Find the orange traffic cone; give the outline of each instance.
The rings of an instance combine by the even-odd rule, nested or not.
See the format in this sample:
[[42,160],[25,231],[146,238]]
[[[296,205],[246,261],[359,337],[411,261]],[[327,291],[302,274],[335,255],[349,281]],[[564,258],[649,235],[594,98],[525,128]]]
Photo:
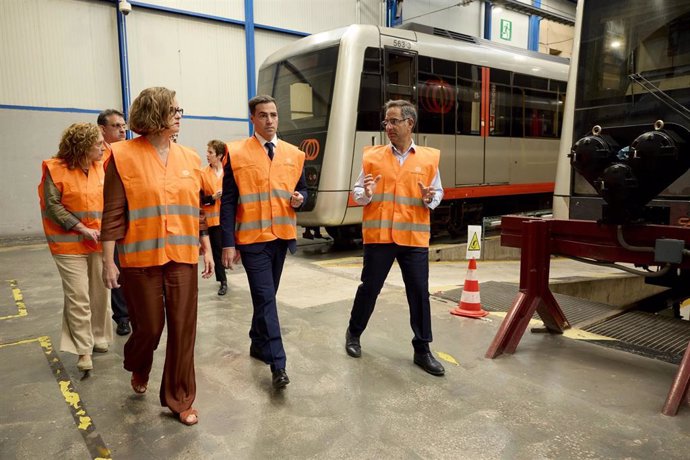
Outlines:
[[454,315],[477,318],[487,316],[488,312],[482,309],[480,301],[479,283],[476,276],[476,271],[477,267],[475,259],[473,257],[470,261],[460,301],[455,309],[449,312]]

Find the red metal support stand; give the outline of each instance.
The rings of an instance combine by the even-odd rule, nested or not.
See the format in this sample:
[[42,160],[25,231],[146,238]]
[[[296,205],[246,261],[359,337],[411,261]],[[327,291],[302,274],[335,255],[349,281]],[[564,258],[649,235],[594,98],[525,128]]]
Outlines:
[[548,242],[550,235],[549,221],[534,220],[523,222],[523,241],[520,274],[519,292],[485,356],[492,359],[505,352],[510,354],[514,352],[526,329],[532,316],[536,309],[549,332],[561,333],[570,326],[549,288],[550,253]]
[[689,345],[685,352],[663,408],[662,413],[667,416],[675,416],[679,409],[680,404],[684,401],[690,402],[687,399],[690,380],[690,347]]
[[[513,353],[522,337],[534,312],[538,312],[549,332],[560,333],[571,327],[548,287],[550,260],[552,254],[581,257],[605,261],[651,266],[660,265],[655,260],[653,252],[632,251],[622,246],[617,236],[616,226],[603,224],[592,221],[564,220],[543,220],[521,216],[504,216],[502,220],[501,245],[522,248],[519,292],[485,356],[491,359],[503,353]],[[651,247],[658,238],[683,240],[686,247],[690,246],[690,227],[647,225],[630,225],[623,228],[627,243],[633,246]],[[690,388],[690,346],[684,355],[662,411],[663,415],[674,416],[682,402],[687,400]],[[690,258],[685,257],[673,268],[690,270]]]

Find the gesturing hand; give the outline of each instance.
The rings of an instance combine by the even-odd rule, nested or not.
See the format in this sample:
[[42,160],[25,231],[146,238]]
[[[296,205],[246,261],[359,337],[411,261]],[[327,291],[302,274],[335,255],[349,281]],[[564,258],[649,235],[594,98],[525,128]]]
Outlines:
[[299,208],[302,204],[304,200],[304,196],[300,193],[296,191],[294,191],[291,197],[290,204],[293,208]]
[[431,203],[436,193],[435,187],[431,186],[425,187],[421,180],[418,184],[422,197],[423,201],[428,204]]
[[364,177],[364,184],[363,182],[365,194],[368,198],[372,196],[375,192],[377,183],[382,179],[382,175],[378,175],[374,179],[372,174],[366,174]]

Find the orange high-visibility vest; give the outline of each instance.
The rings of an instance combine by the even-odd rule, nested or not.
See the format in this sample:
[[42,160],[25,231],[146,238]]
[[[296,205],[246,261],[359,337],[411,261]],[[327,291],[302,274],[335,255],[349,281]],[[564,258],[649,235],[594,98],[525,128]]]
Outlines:
[[388,145],[367,147],[364,150],[362,164],[364,174],[372,174],[373,178],[381,174],[382,178],[378,183],[371,202],[363,208],[363,219],[362,226],[364,243],[395,243],[403,246],[428,247],[430,235],[430,212],[423,202],[418,184],[421,181],[426,187],[431,183],[437,173],[440,156],[440,150],[416,146],[415,153],[410,153],[401,166]]
[[305,158],[305,154],[296,147],[281,140],[274,150],[274,159],[270,160],[265,150],[256,137],[254,136],[241,141],[228,145],[232,171],[239,190],[239,197],[237,209],[235,234],[236,244],[241,245],[282,239],[289,240],[296,238],[296,214],[290,203],[291,197],[301,177]]
[[[217,176],[214,169],[210,165],[202,170],[202,188],[204,195],[212,195],[217,191],[222,189],[223,179],[223,174],[221,173],[220,177]],[[216,226],[220,226],[220,213],[221,199],[216,199],[213,205],[205,205],[204,207],[205,215],[208,227]]]
[[103,144],[104,149],[103,156],[101,160],[104,166],[104,170],[106,168],[108,159],[112,156],[112,149],[111,144],[108,143],[104,141]]
[[201,169],[200,158],[194,151],[171,142],[166,165],[162,162],[155,149],[143,136],[132,140],[112,144],[113,154],[112,158],[124,186],[127,202],[127,229],[124,239],[118,242],[118,254],[122,267],[142,267],[161,266],[170,261],[181,263],[198,264]]
[[61,193],[61,204],[88,228],[100,230],[103,206],[103,194],[104,172],[101,160],[90,164],[88,176],[79,168],[70,170],[62,159],[49,159],[42,162],[42,178],[38,188],[44,231],[52,254],[86,254],[102,251],[100,243],[89,240],[75,230],[67,230],[47,217],[44,190],[46,172],[49,172],[53,182]]

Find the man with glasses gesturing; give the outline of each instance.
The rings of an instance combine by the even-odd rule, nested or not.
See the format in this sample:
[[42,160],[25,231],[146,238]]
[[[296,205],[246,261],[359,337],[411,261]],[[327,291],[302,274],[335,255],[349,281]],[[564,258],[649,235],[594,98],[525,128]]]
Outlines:
[[352,197],[359,204],[364,206],[362,227],[364,261],[360,284],[357,290],[346,335],[346,352],[352,357],[359,358],[361,354],[360,338],[373,312],[376,301],[394,261],[398,261],[403,276],[410,314],[410,322],[413,332],[414,363],[432,375],[441,376],[446,372],[430,351],[429,344],[432,340],[428,279],[429,272],[428,251],[430,232],[430,212],[441,202],[443,191],[438,168],[440,151],[436,149],[416,146],[412,138],[412,133],[417,121],[415,105],[403,100],[391,100],[384,105],[385,117],[382,124],[390,141],[388,145],[365,147],[362,160],[362,170],[353,188]]

